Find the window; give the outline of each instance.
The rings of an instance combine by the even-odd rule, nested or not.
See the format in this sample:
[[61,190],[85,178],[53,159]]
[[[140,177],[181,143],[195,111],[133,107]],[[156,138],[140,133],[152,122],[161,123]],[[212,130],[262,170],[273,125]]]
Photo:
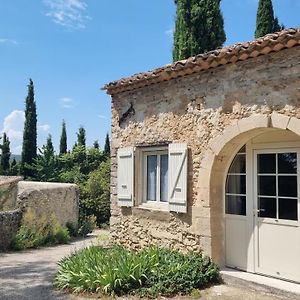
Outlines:
[[243,146],[236,155],[232,162],[228,172],[226,183],[225,200],[225,210],[226,214],[237,215],[241,215],[246,216],[246,148],[247,147]]
[[172,143],[164,147],[159,146],[155,147],[133,147],[119,148],[117,156],[117,193],[118,205],[122,207],[128,207],[137,206],[141,207],[167,210],[179,213],[187,213],[187,175],[188,157],[187,144],[183,143]]
[[168,203],[168,150],[162,150],[160,151],[144,152],[143,155],[143,173],[144,178],[143,183],[143,189],[144,193],[143,202],[155,204],[156,203]]

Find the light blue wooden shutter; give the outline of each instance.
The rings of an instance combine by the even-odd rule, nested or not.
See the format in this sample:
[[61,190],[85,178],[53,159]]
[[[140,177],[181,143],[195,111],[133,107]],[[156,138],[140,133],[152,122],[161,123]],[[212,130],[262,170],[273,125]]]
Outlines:
[[133,206],[133,202],[134,180],[134,151],[133,147],[124,148],[118,149],[118,156],[117,177],[118,199],[118,205],[121,206],[129,207]]
[[169,201],[169,210],[174,212],[187,213],[187,144],[178,144],[174,143],[169,145],[169,168],[168,172],[169,178],[169,185],[168,183],[169,189],[168,195]]

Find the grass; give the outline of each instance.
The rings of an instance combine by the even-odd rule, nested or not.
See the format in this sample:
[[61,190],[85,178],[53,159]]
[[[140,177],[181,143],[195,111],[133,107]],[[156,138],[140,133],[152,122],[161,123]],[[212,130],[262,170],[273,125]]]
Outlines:
[[148,248],[137,252],[131,251],[119,246],[115,246],[109,249],[95,246],[91,246],[82,250],[78,251],[62,260],[59,264],[59,270],[55,279],[55,286],[61,289],[65,289],[77,293],[98,293],[104,295],[124,295],[133,294],[146,297],[157,297],[158,295],[169,296],[177,294],[188,294],[195,290],[219,281],[219,268],[208,258],[196,253],[185,254],[172,250],[160,248]]

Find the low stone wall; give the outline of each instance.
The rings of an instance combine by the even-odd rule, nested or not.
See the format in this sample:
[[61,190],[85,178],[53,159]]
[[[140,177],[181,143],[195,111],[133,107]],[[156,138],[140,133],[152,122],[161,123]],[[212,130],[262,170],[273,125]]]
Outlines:
[[12,241],[16,234],[20,225],[22,217],[22,211],[19,209],[11,211],[1,212],[0,213],[0,251],[4,251],[8,249],[9,249],[10,246]]
[[33,209],[38,216],[45,215],[49,217],[54,214],[62,226],[65,226],[69,222],[77,225],[78,221],[79,207],[79,190],[76,184],[56,183],[33,182],[25,181],[19,181],[18,188],[17,207],[25,210],[29,208]]
[[18,190],[18,182],[23,179],[21,178],[23,177],[0,176],[0,211],[4,211],[13,210],[16,206],[16,202]]

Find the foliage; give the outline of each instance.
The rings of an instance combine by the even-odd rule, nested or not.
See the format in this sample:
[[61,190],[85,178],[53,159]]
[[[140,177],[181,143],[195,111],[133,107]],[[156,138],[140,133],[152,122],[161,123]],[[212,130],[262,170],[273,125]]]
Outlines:
[[106,224],[109,222],[110,214],[110,160],[105,160],[107,161],[102,162],[98,169],[90,173],[86,183],[81,186],[81,196],[80,209],[83,214],[88,215],[95,215],[97,219],[97,225]]
[[79,221],[77,235],[80,236],[84,237],[88,234],[93,232],[92,231],[96,228],[97,224],[96,221],[96,217],[93,215],[87,215],[89,216],[82,215],[79,217]]
[[58,165],[53,146],[52,139],[51,135],[48,136],[45,146],[44,144],[41,151],[39,149],[40,153],[36,159],[34,159],[33,163],[29,168],[33,169],[35,173],[37,178],[42,181],[54,182],[57,181],[58,173]]
[[83,146],[85,149],[86,145],[86,133],[85,129],[81,126],[78,131],[77,136],[77,145],[79,146]]
[[111,154],[110,146],[110,142],[108,132],[106,135],[104,148],[103,152],[103,156],[106,158],[110,158],[110,152]]
[[8,137],[5,132],[4,134],[3,132],[2,145],[0,145],[1,153],[2,151],[0,162],[0,167],[1,173],[5,175],[9,175],[10,163],[10,155],[11,157],[10,148],[10,142]]
[[178,0],[175,2],[177,6],[176,20],[174,36],[173,59],[175,61],[188,58],[189,57],[215,49],[223,45],[226,39],[224,28],[224,22],[220,7],[220,0]]
[[62,131],[60,139],[60,155],[68,153],[67,152],[67,141],[66,124],[64,120],[63,119],[62,126]]
[[59,270],[56,276],[55,285],[62,289],[69,289],[75,292],[98,292],[103,294],[118,295],[133,293],[145,296],[156,297],[160,295],[167,296],[173,295],[177,293],[186,294],[190,293],[195,289],[203,287],[219,280],[219,272],[218,268],[210,259],[199,254],[182,254],[177,251],[160,248],[148,248],[138,252],[127,250],[121,247],[115,246],[109,249],[94,246],[79,251],[70,256],[63,259],[59,264]]
[[37,121],[36,104],[34,98],[34,88],[33,81],[30,79],[28,87],[28,94],[26,98],[25,117],[25,121],[23,135],[22,161],[22,173],[25,177],[29,176],[33,177],[34,173],[33,169],[26,167],[31,165],[34,160],[37,156]]
[[274,14],[272,0],[260,0],[258,6],[256,22],[255,38],[258,38],[270,33],[276,32],[281,30],[284,29],[284,25],[279,25],[278,17],[274,18]]
[[87,236],[87,234],[91,233],[96,227],[96,218],[94,215],[84,216],[85,215],[80,215],[79,220],[78,226],[77,226],[72,223],[67,222],[66,226],[71,236],[76,237],[80,236],[83,237]]
[[56,244],[67,243],[70,238],[68,230],[60,225],[56,217],[53,214],[49,217],[45,215],[38,216],[33,209],[28,209],[26,213],[24,214],[21,225],[13,241],[12,246],[15,250],[21,250],[29,248],[36,248],[43,245],[52,245]]
[[192,289],[203,287],[211,283],[215,283],[219,281],[219,271],[217,266],[211,261],[209,257],[204,257],[195,253],[191,253],[185,255],[177,251],[173,251],[168,249],[156,249],[156,255],[158,258],[158,267],[148,277],[145,283],[145,287],[140,288],[140,294],[144,296],[149,296],[154,297],[159,294],[167,296],[177,294],[177,293],[186,294],[191,293]]

